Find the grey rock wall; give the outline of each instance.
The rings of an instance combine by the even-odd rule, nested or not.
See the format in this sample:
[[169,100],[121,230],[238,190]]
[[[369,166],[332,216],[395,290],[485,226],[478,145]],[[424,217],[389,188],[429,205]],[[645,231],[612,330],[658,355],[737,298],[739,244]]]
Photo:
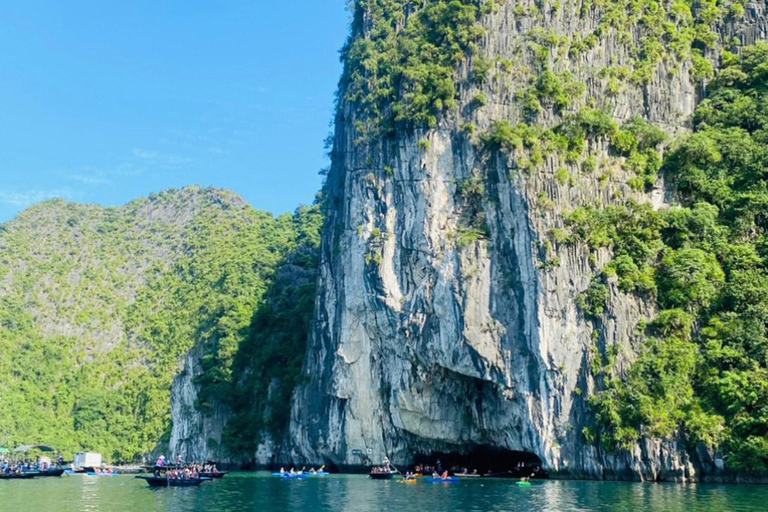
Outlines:
[[[526,34],[538,26],[560,35],[589,34],[596,28],[601,14],[594,11],[582,18],[575,4],[537,19],[515,15],[515,9],[526,2],[509,3],[483,21],[488,32],[481,46],[485,58],[505,57],[514,63],[513,73],[478,86],[468,86],[468,69],[462,69],[461,107],[430,132],[400,133],[395,141],[355,144],[354,107],[342,101],[337,117],[332,168],[328,180],[328,211],[315,324],[305,368],[309,381],[295,392],[288,449],[279,457],[311,463],[362,464],[361,452],[376,461],[388,455],[396,463],[409,463],[415,455],[435,451],[466,451],[476,444],[530,452],[540,457],[546,469],[561,476],[661,480],[698,479],[716,467],[706,450],[688,454],[677,440],[644,440],[633,450],[608,453],[583,441],[582,428],[594,424],[585,403],[597,386],[588,369],[593,347],[620,346],[619,368],[625,368],[635,356],[638,342],[634,334],[638,321],[653,315],[653,307],[612,287],[600,340],[592,341],[594,325],[578,310],[574,301],[611,257],[605,250],[591,261],[588,249],[577,245],[545,249],[548,231],[563,227],[564,214],[581,205],[621,203],[630,197],[663,208],[668,196],[661,178],[653,194],[637,194],[626,184],[630,176],[601,144],[593,145],[590,150],[605,162],[602,171],[587,175],[553,155],[531,175],[516,171],[514,161],[485,154],[459,127],[471,120],[482,134],[496,120],[521,121],[521,110],[515,95],[526,87],[533,57]],[[612,112],[618,123],[638,114],[673,134],[685,131],[704,84],[693,82],[688,62],[661,63],[647,86],[626,86],[615,97],[604,92],[608,80],[596,77],[602,67],[629,63],[629,48],[609,35],[594,49],[575,59],[551,57],[553,71],[569,71],[588,88],[586,99]],[[457,239],[471,207],[462,198],[457,185],[473,175],[484,179],[487,193],[482,205],[491,236],[463,246]],[[748,5],[746,19],[719,27],[722,34],[748,43],[766,36],[765,2]],[[567,168],[576,180],[563,186],[553,178],[559,168]],[[479,110],[470,104],[478,91],[486,94],[490,102]],[[558,121],[551,113],[542,114],[537,122],[550,127]],[[419,140],[429,140],[429,150],[420,148]],[[559,258],[560,265],[545,265],[549,259]]]
[[174,378],[171,397],[172,430],[168,448],[170,456],[174,461],[178,455],[185,461],[207,461],[230,462],[230,455],[221,448],[223,432],[231,413],[227,407],[216,405],[210,410],[201,410],[197,401],[199,388],[194,379],[202,373],[201,361],[204,348],[198,345],[187,355],[182,372]]

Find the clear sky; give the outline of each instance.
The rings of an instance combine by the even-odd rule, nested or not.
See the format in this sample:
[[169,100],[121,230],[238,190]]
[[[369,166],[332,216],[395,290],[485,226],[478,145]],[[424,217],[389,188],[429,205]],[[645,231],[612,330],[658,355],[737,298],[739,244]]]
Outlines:
[[256,208],[282,214],[312,200],[322,181],[317,172],[327,165],[323,144],[332,120],[334,94],[341,70],[338,53],[346,37],[349,18],[345,0],[134,0],[119,2],[71,0],[0,1],[0,220],[6,221],[30,204],[51,197],[116,206],[152,192],[192,184],[229,188],[241,194]]

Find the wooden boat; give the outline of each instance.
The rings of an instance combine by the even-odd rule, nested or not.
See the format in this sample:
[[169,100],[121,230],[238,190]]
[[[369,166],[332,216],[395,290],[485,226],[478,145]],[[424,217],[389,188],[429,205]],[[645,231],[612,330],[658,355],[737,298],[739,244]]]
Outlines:
[[64,474],[65,470],[62,468],[51,468],[49,469],[40,471],[38,476],[43,477],[60,477]]
[[379,471],[381,472],[371,471],[369,477],[376,480],[387,480],[392,479],[396,472],[392,470],[387,471]]
[[163,477],[145,476],[135,476],[135,478],[145,480],[150,487],[196,487],[205,481],[209,481],[212,480],[208,478],[186,479],[168,479]]
[[6,473],[0,474],[0,480],[10,480],[27,479],[31,479],[40,475],[36,472],[29,472],[27,473]]
[[202,472],[198,474],[202,477],[214,479],[220,479],[224,477],[227,473],[228,472]]

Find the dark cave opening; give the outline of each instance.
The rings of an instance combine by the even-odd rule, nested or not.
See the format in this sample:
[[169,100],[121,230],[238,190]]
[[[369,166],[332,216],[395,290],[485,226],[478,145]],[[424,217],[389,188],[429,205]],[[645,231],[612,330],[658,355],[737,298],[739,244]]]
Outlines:
[[460,451],[452,452],[434,452],[414,456],[414,469],[430,472],[435,471],[439,472],[448,471],[453,474],[465,474],[485,476],[518,478],[522,477],[547,478],[546,474],[541,467],[541,459],[531,452],[517,451],[482,445],[477,445],[464,448]]

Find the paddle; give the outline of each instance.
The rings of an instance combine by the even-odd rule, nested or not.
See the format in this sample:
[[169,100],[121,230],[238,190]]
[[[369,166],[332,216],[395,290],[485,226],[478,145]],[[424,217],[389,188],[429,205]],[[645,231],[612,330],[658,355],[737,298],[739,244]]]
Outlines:
[[395,470],[405,481],[405,476],[401,473],[397,467],[395,467],[387,457],[386,460],[389,465],[390,466],[395,469]]

